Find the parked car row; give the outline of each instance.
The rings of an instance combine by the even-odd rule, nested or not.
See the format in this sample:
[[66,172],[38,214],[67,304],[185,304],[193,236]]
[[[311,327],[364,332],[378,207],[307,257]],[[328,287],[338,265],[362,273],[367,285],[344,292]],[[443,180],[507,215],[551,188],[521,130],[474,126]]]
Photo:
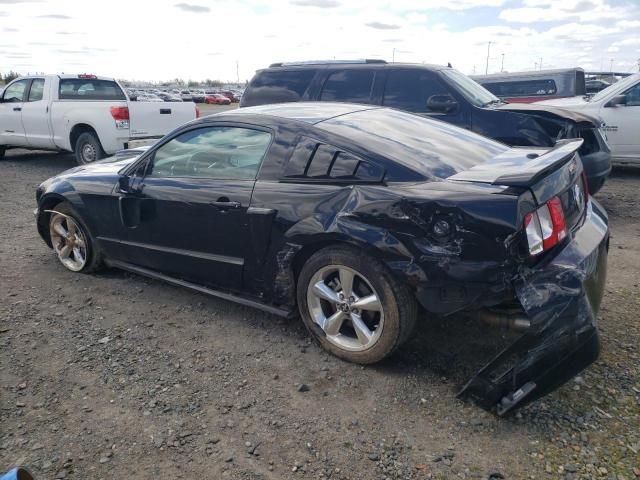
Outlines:
[[[205,90],[199,89],[186,90],[172,89],[161,90],[159,89],[137,89],[129,88],[126,93],[130,99],[134,101],[149,101],[153,102],[162,101],[174,102],[181,101],[188,101],[197,103],[222,104],[228,104],[233,102],[238,103],[242,96],[242,91],[238,90],[209,89]],[[219,98],[214,96],[221,96],[229,100],[225,102]]]

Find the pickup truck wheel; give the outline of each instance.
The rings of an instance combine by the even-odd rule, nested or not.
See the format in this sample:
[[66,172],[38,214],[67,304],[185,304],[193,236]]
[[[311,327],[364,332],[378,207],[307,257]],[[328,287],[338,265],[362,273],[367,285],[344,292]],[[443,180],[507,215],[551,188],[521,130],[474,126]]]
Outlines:
[[86,132],[80,135],[77,140],[75,146],[75,152],[77,163],[81,165],[91,163],[105,157],[106,155],[102,148],[98,139],[94,133]]

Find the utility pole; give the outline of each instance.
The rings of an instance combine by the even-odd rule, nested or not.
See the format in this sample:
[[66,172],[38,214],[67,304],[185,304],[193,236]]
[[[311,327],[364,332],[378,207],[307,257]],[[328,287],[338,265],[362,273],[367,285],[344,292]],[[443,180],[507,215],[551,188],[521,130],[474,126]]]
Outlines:
[[395,46],[392,50],[392,63],[395,63],[395,49],[396,51]]
[[542,70],[542,60],[543,60],[541,56],[539,64],[539,70]]
[[488,43],[487,55],[486,62],[485,75],[488,74],[488,68],[490,52],[490,47],[492,42],[490,40]]
[[505,55],[503,52],[501,55],[502,59],[501,60],[501,72],[504,72],[504,61]]
[[241,83],[239,81],[239,62],[237,59],[236,64],[236,68],[237,80],[237,84]]

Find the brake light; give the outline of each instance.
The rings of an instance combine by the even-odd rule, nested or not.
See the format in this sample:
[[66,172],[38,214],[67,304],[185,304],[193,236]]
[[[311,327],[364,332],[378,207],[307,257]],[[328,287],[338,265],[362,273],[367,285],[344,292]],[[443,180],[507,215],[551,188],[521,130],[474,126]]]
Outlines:
[[563,240],[567,235],[566,223],[563,208],[559,197],[554,197],[535,211],[526,215],[524,221],[524,226],[530,254],[537,255],[552,248]]
[[198,107],[197,106],[195,107],[196,113],[196,118],[200,118],[200,111]]
[[79,74],[78,77],[80,79],[97,79],[97,76],[92,74]]
[[129,111],[128,107],[114,106],[113,105],[110,109],[113,119],[117,121],[120,120],[129,120]]

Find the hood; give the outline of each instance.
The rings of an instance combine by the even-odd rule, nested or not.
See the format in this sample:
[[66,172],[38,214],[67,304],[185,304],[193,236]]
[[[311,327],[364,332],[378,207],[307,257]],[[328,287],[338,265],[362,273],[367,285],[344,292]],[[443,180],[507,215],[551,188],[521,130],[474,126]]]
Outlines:
[[593,117],[580,112],[574,111],[559,107],[540,103],[528,104],[521,103],[517,104],[504,104],[497,107],[497,109],[511,111],[528,114],[537,115],[547,118],[553,118],[569,120],[579,123],[590,123],[595,127],[600,123]]
[[61,173],[56,177],[64,177],[72,175],[76,176],[80,175],[85,176],[93,176],[114,175],[128,165],[134,162],[140,155],[124,157],[123,158],[116,156],[94,162],[90,164],[75,167]]
[[581,96],[576,96],[574,97],[570,97],[554,99],[537,102],[535,102],[535,105],[553,106],[572,109],[577,107],[578,108],[588,106],[589,102],[585,100],[585,97]]

